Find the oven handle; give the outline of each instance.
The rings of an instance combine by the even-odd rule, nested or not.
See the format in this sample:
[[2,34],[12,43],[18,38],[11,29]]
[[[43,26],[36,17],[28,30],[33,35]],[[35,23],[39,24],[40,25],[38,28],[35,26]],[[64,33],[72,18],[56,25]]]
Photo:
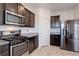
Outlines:
[[28,40],[24,42],[16,45],[11,46],[11,47],[15,47],[21,45],[25,43],[28,43],[30,41]]

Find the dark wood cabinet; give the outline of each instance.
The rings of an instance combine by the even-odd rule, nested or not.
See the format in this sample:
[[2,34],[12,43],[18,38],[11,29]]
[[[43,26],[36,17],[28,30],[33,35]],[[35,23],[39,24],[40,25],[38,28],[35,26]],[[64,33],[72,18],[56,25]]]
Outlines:
[[[18,16],[19,15],[23,18],[18,17],[17,19],[21,21],[17,21],[21,23],[22,22],[23,23],[23,27],[34,27],[35,25],[35,14],[33,13],[22,5],[23,4],[17,3],[7,3],[1,4],[0,2],[0,22],[1,26],[3,24],[5,24],[5,16],[6,18],[5,13],[4,11],[7,10],[12,12],[16,15]],[[16,18],[16,17],[17,16],[13,17]],[[16,20],[15,22],[17,23]],[[11,15],[10,16],[11,18]],[[22,17],[23,16],[25,17]],[[23,19],[23,20],[22,21],[22,19]],[[20,25],[19,24],[19,26],[20,26]]]
[[50,38],[50,45],[60,46],[60,35],[52,35],[51,33]]
[[4,7],[3,3],[0,3],[0,24],[2,25],[4,22],[4,13],[3,10],[4,12]]
[[25,15],[23,14],[25,10],[24,6],[22,4],[18,3],[18,14],[23,15],[21,16]]
[[51,25],[51,28],[60,28],[60,16],[51,16],[51,23],[50,21]]
[[34,27],[35,23],[34,25],[35,20],[34,22],[35,18],[35,15],[27,9],[25,8],[24,7],[22,4],[18,4],[18,14],[22,15],[23,16],[24,16],[25,21],[24,19],[25,27]]
[[39,35],[35,36],[35,50],[38,46],[38,36]]
[[29,37],[29,54],[33,52],[34,50],[34,43],[35,37],[31,37],[30,39]]
[[29,27],[30,21],[30,13],[26,8],[24,12],[23,13],[23,14],[25,18],[25,27]]
[[5,45],[0,46],[0,56],[9,56],[10,55],[9,52],[9,44],[5,44]]
[[30,24],[29,25],[30,27],[34,27],[35,25],[35,14],[34,14],[30,12]]
[[35,15],[27,9],[25,8],[24,7],[22,4],[18,4],[18,14],[22,15],[23,16],[24,16],[25,21],[24,19],[25,27],[34,27],[35,26],[34,21],[35,23],[34,19],[35,21]]
[[6,3],[5,5],[5,9],[6,9],[12,12],[17,13],[18,13],[18,3]]
[[27,39],[29,39],[29,54],[33,52],[38,46],[38,36],[35,36]]

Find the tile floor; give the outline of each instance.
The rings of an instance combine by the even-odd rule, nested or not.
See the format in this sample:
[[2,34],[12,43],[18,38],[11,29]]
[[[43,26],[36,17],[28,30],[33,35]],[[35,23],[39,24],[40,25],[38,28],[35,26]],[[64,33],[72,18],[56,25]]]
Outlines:
[[45,47],[37,48],[36,50],[32,52],[29,56],[79,56],[79,52],[75,52],[66,50],[63,50],[56,46],[47,46]]

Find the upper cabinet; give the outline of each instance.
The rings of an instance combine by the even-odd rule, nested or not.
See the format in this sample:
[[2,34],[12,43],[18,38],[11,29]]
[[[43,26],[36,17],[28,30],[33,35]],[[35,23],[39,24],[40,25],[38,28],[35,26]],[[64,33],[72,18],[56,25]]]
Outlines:
[[[16,24],[14,25],[18,24],[18,26],[30,27],[34,27],[35,25],[35,14],[33,13],[22,5],[21,3],[7,3],[1,4],[0,2],[0,24],[6,24],[7,23],[12,25]],[[5,12],[4,13],[4,11],[5,11]],[[7,21],[7,22],[6,23],[6,21]],[[23,24],[23,25],[22,26],[22,24]]]
[[35,20],[35,14],[34,14],[30,12],[30,27],[34,27],[35,26],[35,22],[34,24]]
[[18,3],[18,14],[23,15],[23,13],[25,10],[24,6],[22,4]]
[[4,7],[2,3],[0,3],[0,24],[3,24],[4,19],[3,21],[4,16],[3,13],[4,8],[2,7]]
[[24,20],[25,26],[26,27],[34,27],[36,25],[34,23],[35,15],[27,9],[21,4],[18,4],[18,14],[22,15],[23,17],[24,15],[25,22]]
[[12,12],[17,13],[18,13],[18,4],[16,3],[6,3],[5,6],[6,9]]
[[22,15],[22,17],[23,15],[25,20],[24,21],[25,27],[34,27],[34,25],[35,15],[26,8],[21,4],[19,2],[18,7],[18,14]]
[[60,28],[60,16],[51,16],[51,28]]
[[30,18],[30,13],[26,8],[24,12],[23,13],[23,14],[25,18],[25,27],[29,27],[30,21],[29,22]]

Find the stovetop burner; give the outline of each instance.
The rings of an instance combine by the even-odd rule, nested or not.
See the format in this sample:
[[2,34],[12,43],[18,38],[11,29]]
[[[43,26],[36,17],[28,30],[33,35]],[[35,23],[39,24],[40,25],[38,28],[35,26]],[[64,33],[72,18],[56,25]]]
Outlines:
[[[1,38],[2,40],[5,40],[10,42],[11,47],[12,45],[15,45],[20,43],[23,43],[24,42],[27,41],[27,38],[23,36],[20,36],[21,33],[20,33],[20,31],[3,32],[2,34],[4,33],[4,35],[1,36]],[[9,34],[6,34],[6,33],[9,33]],[[6,35],[5,34],[6,34]]]
[[1,39],[4,40],[9,41],[11,46],[14,45],[25,42],[26,40],[27,42],[27,38],[22,36],[16,36],[12,37],[5,38]]

